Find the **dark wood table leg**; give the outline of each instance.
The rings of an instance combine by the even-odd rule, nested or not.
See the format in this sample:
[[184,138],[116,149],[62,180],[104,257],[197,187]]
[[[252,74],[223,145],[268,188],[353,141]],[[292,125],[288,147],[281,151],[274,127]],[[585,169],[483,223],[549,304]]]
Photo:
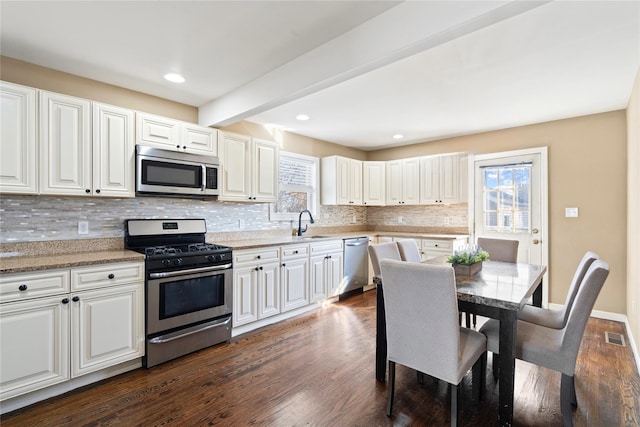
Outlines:
[[537,307],[541,307],[542,305],[542,296],[543,282],[542,279],[540,283],[534,292],[532,297],[533,301],[533,305]]
[[385,382],[386,370],[387,348],[386,329],[386,325],[384,303],[382,284],[378,282],[376,285],[376,348],[376,380],[380,382]]
[[499,375],[499,422],[501,426],[511,426],[513,421],[514,382],[515,368],[515,352],[517,317],[517,311],[503,310],[500,311],[500,326],[499,349],[500,370]]

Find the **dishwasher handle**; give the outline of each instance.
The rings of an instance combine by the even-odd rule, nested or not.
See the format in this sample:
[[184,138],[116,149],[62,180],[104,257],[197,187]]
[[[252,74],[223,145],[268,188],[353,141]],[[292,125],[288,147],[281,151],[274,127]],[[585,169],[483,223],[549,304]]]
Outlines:
[[368,240],[364,241],[354,242],[345,242],[346,246],[355,246],[368,245]]

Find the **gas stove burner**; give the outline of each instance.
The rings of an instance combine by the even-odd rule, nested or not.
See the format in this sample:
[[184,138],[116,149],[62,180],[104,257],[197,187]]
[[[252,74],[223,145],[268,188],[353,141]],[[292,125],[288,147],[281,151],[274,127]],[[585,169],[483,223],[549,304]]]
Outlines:
[[209,251],[213,250],[220,249],[223,247],[218,245],[205,243],[192,243],[194,244],[189,244],[187,248],[188,252],[205,251]]
[[181,253],[182,251],[179,249],[174,247],[162,246],[156,246],[154,247],[149,247],[145,249],[145,254],[148,255],[164,255]]

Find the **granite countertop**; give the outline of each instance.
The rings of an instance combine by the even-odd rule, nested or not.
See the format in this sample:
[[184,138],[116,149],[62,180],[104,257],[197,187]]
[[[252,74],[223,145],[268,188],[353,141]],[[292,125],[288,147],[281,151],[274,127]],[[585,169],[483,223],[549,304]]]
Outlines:
[[145,255],[133,251],[121,249],[123,250],[111,250],[91,252],[85,252],[58,254],[54,255],[16,256],[7,256],[0,258],[0,274],[28,272],[49,269],[66,268],[115,262],[138,261],[144,261]]
[[[110,239],[100,239],[15,243],[6,243],[2,245],[0,256],[0,274],[19,273],[50,269],[65,268],[116,262],[137,261],[144,261],[145,255],[122,248],[123,243],[122,239]],[[368,236],[372,237],[381,236],[404,237],[451,240],[463,238],[467,238],[468,234],[433,232],[416,232],[412,233],[399,231],[347,231],[325,232],[318,230],[316,235],[312,232],[301,236],[281,235],[277,236],[254,235],[252,239],[237,239],[238,236],[212,235],[207,236],[207,242],[228,246],[235,250],[248,249],[295,244],[303,244],[348,238]]]

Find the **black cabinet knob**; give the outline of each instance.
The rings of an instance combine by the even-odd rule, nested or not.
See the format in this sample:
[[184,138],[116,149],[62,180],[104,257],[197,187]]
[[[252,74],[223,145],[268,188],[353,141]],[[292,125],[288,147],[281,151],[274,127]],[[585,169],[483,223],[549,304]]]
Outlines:
[[115,277],[116,276],[112,273],[108,275],[108,279],[114,279]]
[[28,288],[29,287],[25,284],[21,284],[23,285],[20,285],[18,289],[21,291],[26,291]]
[[292,253],[297,254],[300,252],[298,250],[293,250],[295,251]]
[[261,266],[260,265],[259,270],[263,270],[263,267]]
[[258,271],[259,269],[259,267],[255,267],[255,269],[253,270]]
[[81,299],[80,298],[79,296],[74,296],[72,299],[72,301],[77,302]]
[[64,304],[68,304],[69,303],[69,299],[67,298],[63,298],[61,302]]
[[102,191],[99,189],[97,189],[96,192],[98,194]]
[[286,264],[284,263],[282,263],[282,267],[286,267]]
[[91,192],[91,190],[89,189],[85,189],[85,191],[87,194]]
[[256,257],[257,259],[261,259],[261,255],[257,255]]
[[176,148],[179,149],[180,149],[180,145],[176,145]]

